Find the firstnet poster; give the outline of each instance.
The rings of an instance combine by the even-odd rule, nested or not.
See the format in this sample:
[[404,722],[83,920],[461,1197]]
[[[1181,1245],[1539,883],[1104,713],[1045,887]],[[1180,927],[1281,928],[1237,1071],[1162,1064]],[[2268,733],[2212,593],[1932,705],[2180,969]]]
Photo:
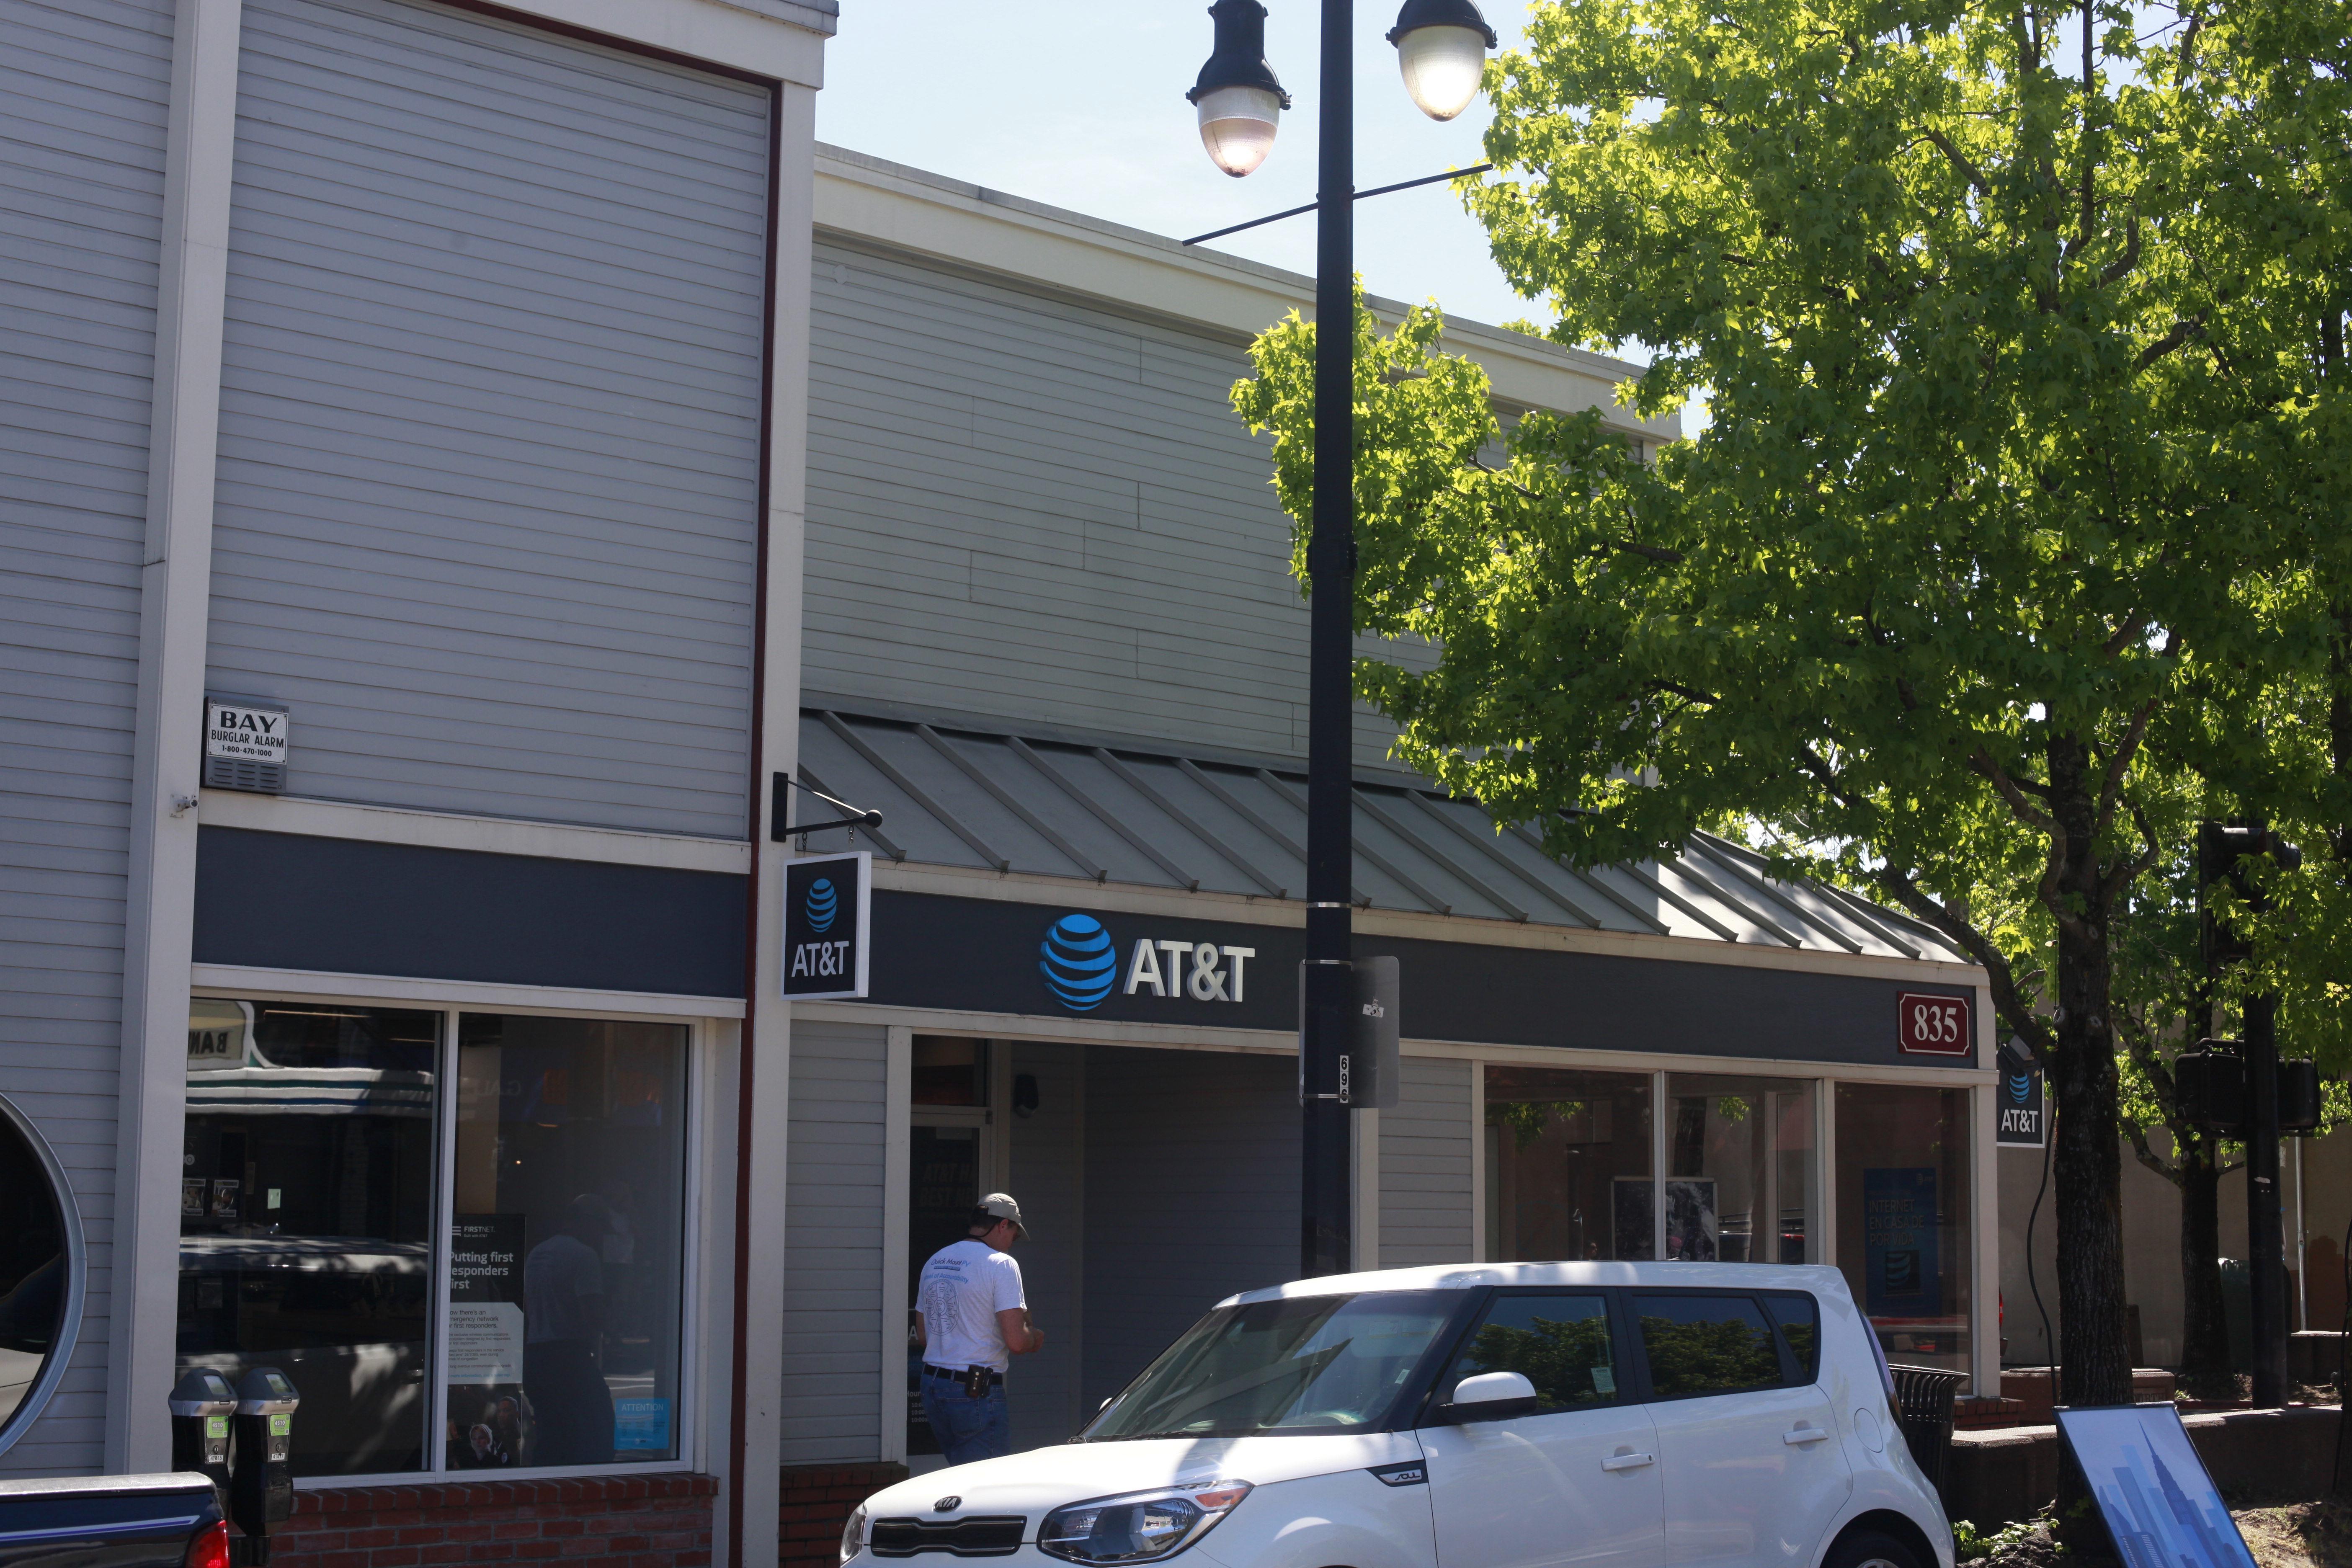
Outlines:
[[460,1214],[454,1218],[446,1382],[454,1385],[495,1385],[520,1384],[525,1336],[523,1259],[525,1216],[520,1214]]
[[1937,1229],[1937,1171],[1928,1168],[1864,1168],[1863,1180],[1866,1289],[1865,1311],[1872,1317],[1934,1316],[1940,1310],[1942,1294]]

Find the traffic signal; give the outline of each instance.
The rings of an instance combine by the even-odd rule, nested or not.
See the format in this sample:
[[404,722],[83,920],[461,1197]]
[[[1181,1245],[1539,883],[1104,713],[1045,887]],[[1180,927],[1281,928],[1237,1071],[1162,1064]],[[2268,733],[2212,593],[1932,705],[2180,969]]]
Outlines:
[[2245,858],[2266,854],[2284,868],[2294,869],[2302,861],[2299,849],[2261,823],[2223,823],[2206,819],[2198,826],[2198,851],[2200,956],[2209,971],[2252,957],[2252,942],[2208,906],[2208,890],[2225,879],[2242,902],[2257,910],[2266,902],[2246,874]]
[[2185,1119],[2214,1133],[2234,1136],[2245,1131],[2247,1107],[2244,1063],[2234,1040],[2201,1039],[2196,1050],[2180,1054],[2171,1066],[2178,1106]]

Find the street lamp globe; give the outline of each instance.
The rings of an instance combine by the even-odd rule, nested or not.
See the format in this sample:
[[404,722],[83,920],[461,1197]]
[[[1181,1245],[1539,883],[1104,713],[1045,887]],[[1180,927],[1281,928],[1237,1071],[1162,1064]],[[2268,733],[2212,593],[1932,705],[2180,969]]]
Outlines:
[[1406,0],[1395,26],[1387,37],[1398,49],[1400,68],[1408,94],[1423,112],[1440,122],[1456,118],[1475,99],[1482,80],[1486,54],[1499,40],[1471,0]]
[[1244,177],[1261,164],[1272,148],[1280,113],[1292,101],[1264,59],[1265,6],[1256,0],[1217,0],[1208,8],[1214,24],[1214,48],[1186,99],[1196,106],[1202,142],[1213,163],[1229,176]]

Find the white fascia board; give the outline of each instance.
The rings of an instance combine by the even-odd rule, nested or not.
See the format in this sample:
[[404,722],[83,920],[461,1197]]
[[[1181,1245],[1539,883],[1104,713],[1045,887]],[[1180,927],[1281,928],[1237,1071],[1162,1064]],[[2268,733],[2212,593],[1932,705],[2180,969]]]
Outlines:
[[837,0],[499,0],[504,9],[767,79],[822,88],[823,42],[837,28]]
[[208,826],[390,844],[667,868],[746,874],[751,867],[751,846],[743,842],[518,819],[472,816],[227,790],[203,789],[195,815]]
[[[817,229],[1102,302],[1118,311],[1162,317],[1238,341],[1252,339],[1295,309],[1312,318],[1315,292],[1313,279],[1055,207],[819,143],[816,153]],[[1659,443],[1680,438],[1679,413],[1643,421],[1617,404],[1616,386],[1640,374],[1639,365],[1448,316],[1444,346],[1477,361],[1487,372],[1495,397],[1510,405],[1570,412],[1601,406],[1612,426]],[[1391,321],[1402,317],[1403,304],[1375,298],[1372,307]]]

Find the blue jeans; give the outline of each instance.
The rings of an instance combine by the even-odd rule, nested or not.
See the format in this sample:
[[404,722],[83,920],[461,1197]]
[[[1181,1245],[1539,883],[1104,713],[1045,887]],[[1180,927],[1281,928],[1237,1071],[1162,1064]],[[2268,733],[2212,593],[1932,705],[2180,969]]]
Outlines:
[[922,1378],[922,1401],[926,1417],[950,1466],[1004,1456],[1010,1451],[1009,1413],[1003,1384],[992,1384],[982,1399],[969,1398],[961,1384],[926,1374]]

